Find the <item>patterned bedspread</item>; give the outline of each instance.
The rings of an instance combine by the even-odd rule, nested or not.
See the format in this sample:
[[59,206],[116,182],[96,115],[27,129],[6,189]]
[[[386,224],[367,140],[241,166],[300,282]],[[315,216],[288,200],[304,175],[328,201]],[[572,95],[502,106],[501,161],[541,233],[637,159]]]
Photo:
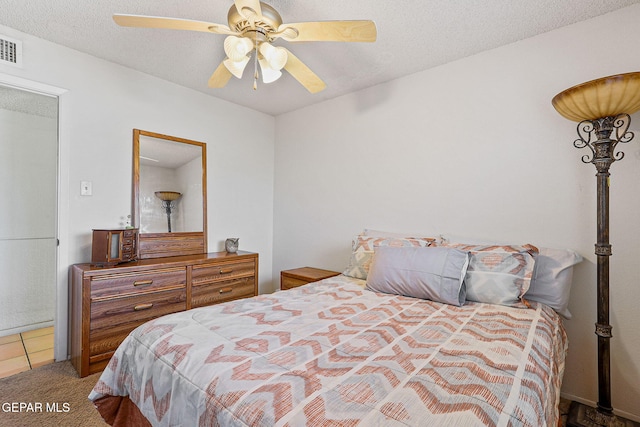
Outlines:
[[477,303],[457,307],[414,298],[380,294],[363,289],[364,281],[338,276],[298,288],[169,315],[140,326],[120,346],[89,397],[93,401],[105,396],[128,396],[152,425],[167,426],[431,426],[497,425],[504,426],[555,426],[567,341],[561,321],[554,311],[541,303],[522,309]]

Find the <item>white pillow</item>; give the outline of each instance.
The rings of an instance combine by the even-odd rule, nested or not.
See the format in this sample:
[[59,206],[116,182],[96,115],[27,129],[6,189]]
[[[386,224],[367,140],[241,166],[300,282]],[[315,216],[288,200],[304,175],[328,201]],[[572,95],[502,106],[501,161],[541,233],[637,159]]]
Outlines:
[[567,319],[571,319],[572,315],[568,309],[573,273],[573,266],[581,262],[584,258],[579,254],[569,249],[562,249],[540,248],[539,253],[536,259],[536,263],[530,288],[524,296],[525,299],[541,302],[548,305],[561,315]]
[[469,262],[469,253],[457,249],[438,247],[396,247],[382,246],[376,248],[367,279],[367,289],[373,291],[414,297],[459,306],[464,304],[466,296],[466,290],[464,280]]

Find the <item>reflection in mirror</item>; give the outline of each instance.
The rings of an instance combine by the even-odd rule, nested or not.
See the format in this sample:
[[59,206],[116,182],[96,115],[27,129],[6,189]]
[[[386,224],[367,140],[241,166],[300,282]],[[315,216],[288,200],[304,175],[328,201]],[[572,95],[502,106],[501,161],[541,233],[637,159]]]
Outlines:
[[[140,169],[139,186],[140,217],[139,228],[141,233],[186,232],[203,231],[202,204],[202,150],[200,146],[140,135]],[[173,200],[162,197],[162,193],[178,193],[182,195]],[[165,201],[170,202],[171,217],[168,217]],[[171,218],[172,230],[168,230],[168,218]]]
[[139,229],[141,258],[189,254],[206,252],[206,145],[203,143],[165,135],[148,132],[135,129],[134,134],[134,178],[133,187],[134,225]]

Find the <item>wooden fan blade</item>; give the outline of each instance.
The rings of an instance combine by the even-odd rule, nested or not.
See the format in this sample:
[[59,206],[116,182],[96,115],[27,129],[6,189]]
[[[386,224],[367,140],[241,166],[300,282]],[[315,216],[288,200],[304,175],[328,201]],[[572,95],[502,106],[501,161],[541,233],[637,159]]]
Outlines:
[[[374,42],[377,37],[377,30],[374,22],[367,20],[356,20],[352,21],[323,21],[282,24],[278,29],[278,33],[283,32],[280,36],[284,39],[291,42],[322,41],[361,42]],[[285,32],[287,28],[292,28],[299,33],[295,38]]]
[[259,0],[234,0],[235,5],[237,10],[240,14],[242,16],[246,19],[251,20],[251,17],[255,15],[260,16],[262,15],[262,12]]
[[288,50],[284,49],[287,51],[287,61],[284,68],[287,71],[301,84],[311,93],[316,93],[325,89],[326,85],[318,76],[293,54]]
[[238,33],[230,30],[226,25],[184,19],[150,16],[121,14],[114,14],[113,19],[119,25],[127,27],[131,27],[154,28],[182,30],[197,31],[220,34],[238,35]]
[[232,75],[225,66],[224,63],[220,63],[220,64],[214,72],[210,78],[208,82],[208,86],[212,88],[221,88],[225,86],[228,82],[232,76]]

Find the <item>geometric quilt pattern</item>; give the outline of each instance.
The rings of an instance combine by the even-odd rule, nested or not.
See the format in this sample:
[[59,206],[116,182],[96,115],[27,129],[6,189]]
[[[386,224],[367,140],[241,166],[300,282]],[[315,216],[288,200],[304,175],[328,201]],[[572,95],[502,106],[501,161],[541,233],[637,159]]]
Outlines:
[[396,295],[374,293],[363,288],[364,282],[341,275],[297,288],[173,314],[150,321],[134,330],[118,349],[88,398],[95,400],[105,396],[128,396],[152,425],[163,426],[429,426],[501,425],[506,426],[553,426],[557,425],[559,395],[568,341],[560,319],[552,309],[540,303],[531,303],[531,309],[470,302],[461,307]]

